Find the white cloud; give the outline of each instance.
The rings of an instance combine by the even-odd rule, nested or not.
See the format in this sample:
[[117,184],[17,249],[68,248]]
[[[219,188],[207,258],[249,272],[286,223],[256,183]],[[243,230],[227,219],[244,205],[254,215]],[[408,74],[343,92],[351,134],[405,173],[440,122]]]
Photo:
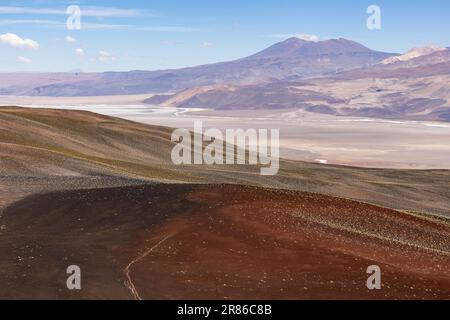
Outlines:
[[97,61],[102,62],[109,62],[114,61],[117,59],[112,54],[106,51],[100,51],[97,57]]
[[75,51],[76,55],[80,56],[81,57],[85,56],[85,53],[83,49],[81,48],[77,48]]
[[112,24],[90,23],[82,23],[82,29],[93,29],[116,30],[127,30],[132,31],[155,32],[159,32],[188,33],[192,33],[205,32],[205,29],[191,27],[177,26],[144,26],[124,25]]
[[307,41],[317,42],[321,39],[316,35],[310,34],[301,34],[297,35],[297,38]]
[[199,46],[202,48],[208,48],[212,46],[213,44],[209,42],[204,42]]
[[70,36],[66,36],[65,38],[66,42],[71,43],[73,43],[77,41],[78,40]]
[[0,35],[0,43],[6,44],[10,46],[11,47],[19,49],[26,49],[35,50],[39,49],[39,44],[35,41],[31,39],[23,39],[17,35],[15,34],[9,33],[5,33],[7,34]]
[[81,7],[82,15],[86,16],[103,17],[123,17],[154,16],[158,16],[158,14],[154,12],[147,11],[135,9],[128,9],[108,7],[86,7]]
[[[134,31],[153,32],[194,33],[203,32],[207,32],[208,30],[200,28],[189,27],[181,26],[141,26],[126,24],[118,24],[96,23],[83,22],[81,25],[81,28],[87,30],[123,30]],[[62,29],[66,29],[67,26],[65,21],[50,20],[24,19],[4,19],[0,21],[0,26],[27,25],[36,25],[42,27],[55,28]]]
[[271,37],[283,39],[286,39],[294,37],[302,40],[316,42],[320,41],[320,37],[316,35],[310,34],[301,33],[299,34],[273,34],[269,36]]
[[131,30],[141,31],[158,32],[171,32],[186,33],[205,32],[205,30],[203,29],[190,27],[176,26],[154,26],[156,27],[146,26],[142,27],[128,26]]
[[[151,16],[158,16],[158,14],[154,12],[135,9],[129,9],[109,7],[83,6],[80,6],[81,12],[82,15],[88,17],[128,17]],[[0,14],[21,14],[44,15],[67,15],[66,8],[42,8],[30,7],[8,6],[0,6]]]
[[[205,32],[208,30],[199,28],[182,26],[142,26],[123,24],[88,23],[84,22],[80,25],[82,29],[99,30],[125,30],[132,31],[153,32],[194,33]],[[48,20],[24,19],[18,19],[14,20],[10,19],[0,20],[0,25],[6,26],[9,25],[37,25],[43,27],[66,29],[66,25],[65,21]]]
[[66,26],[65,22],[50,20],[29,19],[3,19],[5,20],[0,20],[0,25],[33,25],[52,26]]
[[32,60],[28,58],[21,56],[17,56],[16,60],[21,63],[29,64],[32,63]]
[[176,45],[181,44],[181,42],[174,40],[165,40],[161,41],[161,44],[166,45]]

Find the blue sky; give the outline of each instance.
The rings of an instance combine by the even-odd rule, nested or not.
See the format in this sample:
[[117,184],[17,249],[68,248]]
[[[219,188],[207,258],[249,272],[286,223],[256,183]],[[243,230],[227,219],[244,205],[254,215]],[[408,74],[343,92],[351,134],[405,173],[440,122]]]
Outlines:
[[[403,52],[411,48],[430,44],[450,46],[450,2],[446,0],[411,1],[401,0],[347,0],[343,1],[329,0],[302,1],[236,0],[219,1],[215,0],[105,1],[101,0],[85,1],[50,1],[46,0],[24,1],[8,1],[0,0],[0,72],[47,71],[67,71],[75,69],[86,71],[102,71],[149,70],[181,67],[236,59],[255,53],[291,35],[308,34],[324,39],[342,37],[357,41],[373,49],[392,52]],[[368,30],[366,26],[367,7],[374,4],[381,8],[382,30]],[[81,8],[81,30],[68,30],[66,26],[66,7],[72,4]]]

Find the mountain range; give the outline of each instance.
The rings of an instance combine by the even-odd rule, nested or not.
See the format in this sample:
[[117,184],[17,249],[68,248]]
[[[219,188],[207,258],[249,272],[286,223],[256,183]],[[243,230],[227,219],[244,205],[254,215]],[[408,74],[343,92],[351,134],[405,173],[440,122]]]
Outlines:
[[54,96],[92,96],[171,92],[194,87],[217,84],[247,85],[265,83],[281,80],[297,80],[307,78],[334,74],[341,71],[373,65],[383,60],[396,55],[372,50],[352,41],[344,39],[335,39],[318,42],[307,41],[296,38],[290,38],[251,56],[238,60],[173,70],[90,73],[9,74],[0,74],[0,95]]
[[290,38],[255,54],[238,60],[173,70],[90,73],[16,74],[0,74],[0,95],[53,96],[94,96],[107,95],[150,94],[144,102],[153,105],[189,108],[202,108],[226,110],[247,109],[301,109],[305,111],[335,115],[397,119],[450,121],[450,49],[433,46],[413,49],[401,55],[372,50],[356,42],[342,38],[315,42]]
[[[433,48],[427,47],[412,50],[403,55],[395,55],[364,66],[356,67],[331,74],[327,73],[317,76],[272,81],[268,83],[241,85],[220,85],[199,87],[187,89],[172,95],[157,95],[147,99],[146,103],[164,106],[192,108],[210,108],[222,110],[249,109],[299,109],[311,112],[342,116],[350,116],[395,119],[450,121],[450,50],[446,48]],[[291,54],[299,51],[283,47]]]

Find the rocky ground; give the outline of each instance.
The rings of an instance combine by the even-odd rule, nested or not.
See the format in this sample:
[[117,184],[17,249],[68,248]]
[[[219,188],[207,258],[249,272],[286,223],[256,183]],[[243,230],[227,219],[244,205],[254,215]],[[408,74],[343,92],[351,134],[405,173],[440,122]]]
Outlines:
[[[160,185],[154,185],[59,192],[29,197],[7,208],[2,217],[0,272],[2,287],[1,298],[176,299],[450,299],[450,224],[445,220],[425,219],[412,215],[352,201],[313,194],[231,185]],[[82,272],[82,291],[69,291],[66,287],[66,267],[73,264],[80,265]],[[382,290],[370,291],[366,288],[366,268],[371,265],[379,265],[382,271]]]

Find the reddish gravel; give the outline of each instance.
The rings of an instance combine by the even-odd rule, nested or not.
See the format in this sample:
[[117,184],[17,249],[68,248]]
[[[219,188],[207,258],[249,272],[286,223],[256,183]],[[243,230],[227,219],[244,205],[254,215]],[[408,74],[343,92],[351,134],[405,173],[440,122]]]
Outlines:
[[[151,186],[75,191],[31,197],[8,208],[0,222],[5,227],[0,233],[2,256],[0,260],[0,298],[34,298],[213,299],[450,299],[450,223],[416,216],[357,202],[320,195],[228,185],[159,185]],[[83,291],[69,293],[65,288],[65,269],[68,264],[79,264],[83,271]],[[382,272],[382,290],[370,291],[366,288],[367,266],[380,265]]]

